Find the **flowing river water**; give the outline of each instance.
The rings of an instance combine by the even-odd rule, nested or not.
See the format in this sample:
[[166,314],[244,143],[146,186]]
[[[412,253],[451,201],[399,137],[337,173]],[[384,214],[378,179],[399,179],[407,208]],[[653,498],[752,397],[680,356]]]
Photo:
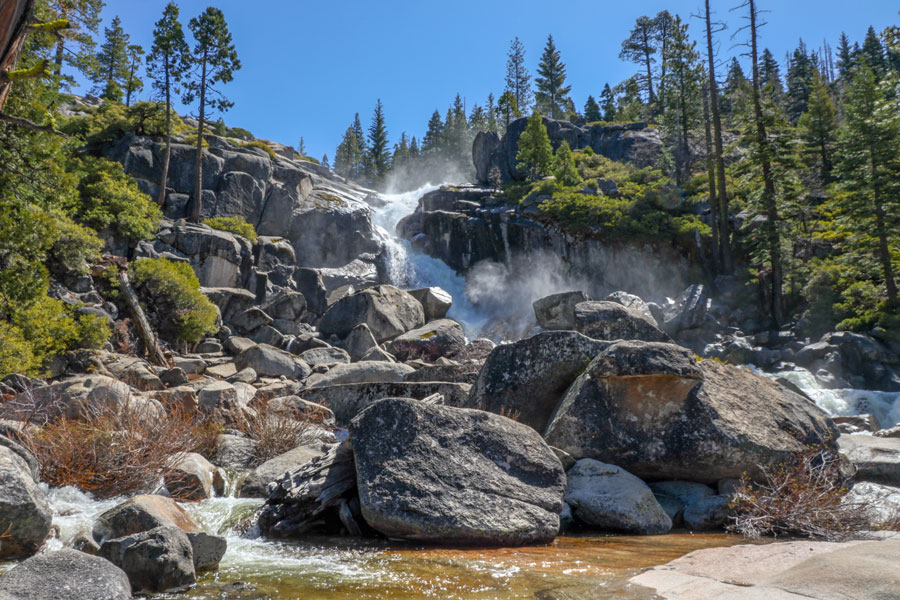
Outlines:
[[[311,538],[296,542],[272,541],[263,538],[245,525],[264,501],[236,498],[231,494],[184,506],[208,533],[225,536],[229,545],[218,572],[201,575],[197,585],[188,592],[158,596],[175,599],[291,600],[296,599],[324,600],[427,599],[456,600],[584,598],[641,598],[640,594],[625,588],[628,578],[641,569],[662,564],[697,549],[743,543],[741,538],[722,534],[702,535],[675,533],[663,536],[587,536],[561,537],[548,546],[492,549],[439,548],[348,538]],[[452,294],[454,303],[449,316],[464,324],[468,334],[474,337],[488,320],[466,297],[466,281],[441,261],[413,251],[407,242],[393,235],[398,220],[414,211],[419,197],[438,186],[429,186],[404,194],[386,195],[387,204],[374,215],[390,253],[391,280],[403,287],[440,286]],[[865,411],[875,412],[885,424],[900,421],[900,395],[856,390],[822,390],[811,373],[795,371],[779,374],[790,378],[831,414],[852,414]],[[58,535],[47,544],[50,550],[61,548],[81,532],[89,532],[96,517],[122,500],[97,501],[72,488],[48,490]],[[13,566],[0,564],[0,571]],[[567,590],[556,596],[552,590]]]

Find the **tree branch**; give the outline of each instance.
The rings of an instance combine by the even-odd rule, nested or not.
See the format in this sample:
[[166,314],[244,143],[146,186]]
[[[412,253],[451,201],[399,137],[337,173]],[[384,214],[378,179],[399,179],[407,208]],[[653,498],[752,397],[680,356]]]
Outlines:
[[46,126],[38,124],[26,119],[12,116],[5,113],[0,112],[0,121],[7,122],[19,126],[28,128],[37,131],[54,134],[64,137],[68,137],[67,135],[54,129],[53,127],[48,125]]

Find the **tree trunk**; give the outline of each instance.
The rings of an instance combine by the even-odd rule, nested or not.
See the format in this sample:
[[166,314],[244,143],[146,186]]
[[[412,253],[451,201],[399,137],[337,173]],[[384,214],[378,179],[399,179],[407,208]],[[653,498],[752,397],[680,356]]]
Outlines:
[[166,114],[166,142],[162,173],[160,181],[157,202],[161,209],[165,206],[166,194],[168,175],[171,153],[171,143],[172,139],[171,130],[171,94],[169,58],[167,52],[163,58],[165,62],[164,72],[165,82]]
[[205,111],[206,75],[207,65],[204,57],[201,68],[200,101],[199,121],[195,161],[195,173],[194,200],[190,220],[195,223],[201,222],[202,202],[202,152],[203,134],[205,122]]
[[709,198],[711,218],[712,239],[713,271],[718,273],[721,267],[720,263],[719,242],[718,201],[716,194],[716,171],[714,158],[709,106],[708,85],[704,82],[702,93],[703,97],[704,122],[705,126],[705,140]]
[[880,186],[877,182],[877,164],[874,149],[870,143],[869,152],[870,166],[873,182],[873,200],[876,217],[876,224],[878,239],[878,257],[883,269],[888,300],[891,305],[896,305],[898,298],[898,290],[896,284],[886,230],[885,214]]
[[154,333],[134,291],[130,284],[127,271],[123,270],[119,270],[118,278],[121,290],[125,301],[134,320],[134,323],[143,342],[151,361],[156,365],[165,366],[169,366],[167,361],[158,344]]
[[776,193],[770,158],[770,149],[761,106],[759,79],[756,12],[755,0],[748,0],[750,13],[751,55],[753,75],[753,100],[757,134],[757,141],[762,167],[764,184],[763,197],[767,218],[767,238],[771,267],[771,315],[775,325],[779,326],[784,322],[783,285],[783,267],[781,253],[781,242],[779,230],[780,217],[778,211]]
[[716,189],[719,207],[720,261],[722,273],[730,275],[733,271],[733,263],[730,239],[730,232],[728,204],[722,135],[722,126],[718,100],[718,87],[716,79],[714,49],[712,38],[712,26],[709,0],[705,0],[705,13],[709,69],[710,101],[714,133],[713,139],[716,168]]
[[[26,33],[26,28],[33,10],[34,0],[4,0],[0,5],[0,74],[14,70],[18,61],[23,46]],[[9,93],[12,83],[0,75],[0,110],[2,110]]]
[[[652,57],[649,51],[645,53],[645,61],[647,73],[648,93],[648,104],[653,104],[655,100],[655,96],[653,86],[651,60]],[[649,38],[645,41],[649,46]]]

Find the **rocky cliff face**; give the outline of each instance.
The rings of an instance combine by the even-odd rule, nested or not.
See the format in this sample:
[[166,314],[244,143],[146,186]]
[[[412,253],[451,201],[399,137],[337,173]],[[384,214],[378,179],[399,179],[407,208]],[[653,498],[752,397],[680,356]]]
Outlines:
[[[261,236],[286,238],[292,245],[297,265],[319,268],[340,268],[359,259],[374,268],[383,249],[371,221],[372,210],[365,200],[372,192],[347,183],[324,167],[305,161],[297,161],[278,154],[273,158],[261,149],[238,146],[223,138],[207,136],[210,148],[203,153],[203,217],[240,216],[253,225]],[[107,151],[106,156],[123,164],[126,172],[135,177],[143,190],[155,198],[162,169],[163,145],[144,137],[127,136]],[[193,187],[194,169],[194,148],[185,144],[173,143],[165,208],[166,216],[175,219],[185,216]]]
[[694,251],[664,240],[615,242],[593,239],[571,235],[552,225],[536,220],[530,208],[519,204],[505,204],[492,189],[473,187],[439,189],[426,195],[420,201],[417,210],[398,224],[398,234],[429,255],[439,258],[458,271],[464,272],[483,261],[502,263],[512,269],[532,270],[544,267],[541,257],[554,257],[554,265],[563,269],[568,277],[590,283],[590,292],[597,297],[623,288],[648,297],[677,296],[688,283],[701,278],[699,261]]
[[[543,121],[554,149],[564,140],[574,149],[591,148],[595,152],[613,160],[629,162],[639,167],[657,165],[662,146],[659,130],[642,123],[578,126],[566,121],[556,121],[544,117]],[[476,170],[476,182],[483,184],[491,183],[491,172],[495,167],[502,182],[525,179],[525,173],[516,168],[517,161],[518,141],[527,124],[527,118],[522,118],[511,123],[502,139],[497,133],[481,132],[476,136],[473,147],[473,160]]]

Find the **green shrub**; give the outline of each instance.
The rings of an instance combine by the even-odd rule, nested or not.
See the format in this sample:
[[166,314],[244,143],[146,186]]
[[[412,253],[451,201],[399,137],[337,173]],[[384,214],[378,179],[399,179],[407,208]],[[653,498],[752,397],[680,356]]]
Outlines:
[[253,140],[253,141],[242,143],[240,145],[247,148],[255,148],[260,149],[267,153],[271,160],[275,160],[277,155],[273,149],[266,143],[260,140]]
[[81,160],[78,168],[82,178],[78,187],[81,205],[77,214],[82,222],[98,231],[110,230],[114,234],[124,237],[131,243],[151,238],[156,231],[161,215],[158,205],[138,189],[136,182],[133,178],[125,174],[121,164],[101,158],[88,157]]
[[0,321],[0,376],[13,372],[22,372],[32,375],[40,375],[42,366],[55,357],[65,352],[79,348],[101,348],[109,339],[111,332],[107,319],[95,314],[78,315],[75,308],[52,298],[44,296],[28,307],[16,313],[10,321]]
[[258,236],[253,225],[249,223],[241,216],[235,216],[233,217],[215,217],[204,220],[203,223],[214,229],[225,231],[244,237],[255,244],[258,240]]
[[190,265],[182,262],[173,262],[163,259],[147,259],[139,261],[133,265],[135,283],[142,293],[146,304],[145,309],[156,321],[161,335],[173,337],[180,341],[191,343],[199,341],[205,336],[214,334],[217,330],[217,309],[200,290],[200,283]]
[[255,139],[254,135],[249,131],[245,129],[238,127],[233,128],[229,128],[227,133],[229,137],[232,137],[247,141],[251,141]]
[[79,225],[63,215],[58,215],[55,224],[58,236],[50,250],[48,265],[52,271],[59,273],[73,273],[83,275],[88,273],[88,262],[98,259],[104,244],[92,229]]
[[17,327],[6,321],[0,321],[0,378],[15,372],[29,374],[33,373],[37,365],[30,343],[26,340],[23,332]]

